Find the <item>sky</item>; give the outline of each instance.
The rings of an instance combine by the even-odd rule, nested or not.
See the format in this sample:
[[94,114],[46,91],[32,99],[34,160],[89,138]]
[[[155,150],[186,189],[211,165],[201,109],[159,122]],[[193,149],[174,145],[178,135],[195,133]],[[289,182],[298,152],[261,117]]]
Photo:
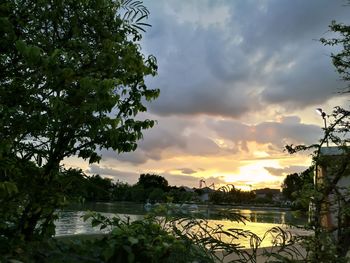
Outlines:
[[150,11],[148,22],[153,27],[147,28],[141,43],[143,53],[147,56],[153,54],[158,59],[158,76],[146,80],[148,88],[160,88],[160,97],[147,105],[149,111],[138,118],[149,118],[157,120],[157,126],[146,131],[135,152],[118,155],[112,151],[102,150],[102,162],[90,165],[76,158],[68,160],[67,165],[80,167],[89,175],[96,174],[132,184],[136,183],[140,173],[154,173],[165,177],[170,185],[199,187],[199,180],[204,179],[208,185],[213,183],[217,186],[231,184],[245,190],[267,187],[279,189],[286,175],[304,170],[311,165],[310,152],[290,155],[283,150],[286,144],[316,144],[322,135],[323,119],[315,113],[315,108],[322,108],[328,115],[335,106],[347,106],[349,99],[338,94],[345,85],[340,79],[331,62],[330,54],[337,49],[323,46],[317,39],[331,37],[328,27],[332,20],[350,24],[350,8],[345,0],[180,0],[148,0],[143,2]]

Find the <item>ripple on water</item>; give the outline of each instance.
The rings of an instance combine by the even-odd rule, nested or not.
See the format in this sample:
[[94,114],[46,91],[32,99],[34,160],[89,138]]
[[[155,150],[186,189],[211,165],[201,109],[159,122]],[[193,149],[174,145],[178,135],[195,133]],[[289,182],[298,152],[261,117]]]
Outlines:
[[[85,211],[60,211],[59,214],[59,219],[56,223],[56,236],[61,236],[81,234],[86,234],[107,233],[109,229],[100,230],[99,227],[91,227],[91,220],[84,221],[83,216],[85,215]],[[305,235],[309,234],[309,232],[294,228],[289,227],[283,224],[270,223],[266,223],[246,222],[245,224],[241,223],[234,222],[227,220],[208,220],[209,224],[214,225],[221,224],[225,230],[232,228],[235,228],[250,231],[255,234],[261,238],[264,237],[265,233],[269,230],[274,227],[280,227],[285,230],[290,231],[294,235]],[[143,215],[120,214],[112,213],[100,213],[109,217],[117,216],[122,219],[126,219],[128,218],[132,221],[142,219]],[[261,248],[262,247],[272,246],[273,236],[268,234],[261,244]],[[243,247],[250,247],[250,240],[248,239],[241,238],[234,242],[239,242]],[[223,239],[228,242],[230,239]]]

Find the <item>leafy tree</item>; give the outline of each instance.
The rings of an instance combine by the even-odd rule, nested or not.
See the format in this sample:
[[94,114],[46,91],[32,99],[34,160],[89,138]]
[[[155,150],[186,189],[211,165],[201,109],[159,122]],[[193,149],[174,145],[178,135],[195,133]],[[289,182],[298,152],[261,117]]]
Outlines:
[[124,201],[131,200],[131,190],[130,192],[131,187],[129,184],[121,182],[118,181],[118,182],[113,185],[112,198],[117,201]]
[[[336,106],[333,112],[329,117],[330,121],[328,127],[324,129],[324,136],[318,144],[308,146],[302,145],[286,147],[289,152],[293,153],[304,150],[315,149],[313,161],[315,166],[315,183],[313,188],[306,189],[306,194],[312,198],[313,212],[311,226],[314,231],[314,235],[304,239],[305,247],[309,253],[308,260],[312,262],[346,262],[349,260],[344,257],[350,248],[350,220],[349,193],[337,184],[342,180],[350,178],[350,156],[349,145],[350,141],[349,137],[350,129],[350,111]],[[342,92],[349,93],[350,59],[350,26],[333,21],[330,26],[330,31],[334,32],[336,37],[329,39],[323,38],[319,40],[325,45],[338,46],[340,51],[336,54],[330,54],[334,65],[341,77],[348,85]],[[329,142],[337,151],[343,154],[337,156],[322,156],[322,150],[325,142]],[[337,221],[331,228],[325,226],[324,222],[329,220],[325,218],[328,208],[334,213],[336,212]],[[323,176],[320,179],[320,168],[325,167],[329,177]]]
[[285,198],[289,200],[294,201],[296,197],[292,195],[299,190],[302,185],[301,179],[298,174],[299,173],[294,173],[292,174],[287,175],[283,182],[282,187],[282,193]]
[[90,177],[89,176],[88,180],[86,188],[87,188],[87,199],[93,201],[108,201],[111,199],[111,195],[113,184],[111,179],[107,178],[103,178],[99,175],[94,175]]
[[144,202],[147,198],[145,190],[143,186],[141,185],[135,184],[137,185],[132,186],[131,191],[131,200],[133,201],[140,202]]
[[224,191],[218,190],[214,191],[209,194],[209,200],[215,204],[219,204],[227,202],[227,195]]
[[[334,121],[331,121],[329,126],[319,144],[309,145],[287,146],[288,152],[293,153],[303,150],[314,149],[313,161],[315,168],[315,184],[311,187],[303,187],[296,201],[302,200],[308,197],[313,208],[310,216],[311,220],[309,226],[314,231],[314,235],[304,238],[303,242],[308,253],[310,262],[315,262],[319,261],[326,262],[346,262],[345,255],[350,247],[350,226],[349,222],[350,214],[349,200],[350,196],[348,191],[344,191],[344,187],[337,183],[350,176],[350,152],[348,146],[350,129],[343,126],[344,122],[349,124],[350,114],[336,109],[333,114]],[[327,139],[331,139],[334,144],[332,148],[340,153],[340,155],[323,155],[323,146]],[[337,219],[331,224],[327,224],[332,217]],[[326,171],[326,176],[320,174],[321,169]],[[323,249],[327,246],[327,250]]]
[[145,189],[152,188],[159,188],[163,190],[164,191],[168,190],[168,181],[163,177],[159,175],[153,174],[141,174],[138,181],[137,185],[142,185]]
[[310,200],[310,196],[305,196],[305,200],[301,198],[306,189],[309,189],[313,187],[314,168],[311,167],[300,173],[295,173],[287,175],[283,182],[282,187],[282,193],[284,197],[288,200],[295,202],[296,200],[295,207],[299,209],[307,210],[309,205]]
[[154,188],[150,193],[148,197],[151,201],[163,201],[164,197],[165,197],[164,192],[162,189],[158,188]]
[[[6,211],[7,224],[1,222],[0,226],[12,226],[17,234],[28,240],[33,238],[33,233],[49,236],[53,234],[54,211],[61,203],[62,196],[58,190],[60,165],[63,159],[74,155],[92,162],[100,161],[99,149],[104,148],[122,152],[132,151],[136,149],[138,139],[142,138],[142,130],[153,126],[155,121],[134,119],[136,115],[147,110],[144,104],[144,100],[152,100],[158,96],[159,90],[148,89],[144,81],[145,76],[155,76],[157,68],[154,56],[144,57],[138,42],[142,37],[141,32],[144,18],[148,17],[148,10],[138,1],[123,1],[103,0],[95,1],[69,0],[65,1],[47,0],[36,1],[24,0],[5,0],[0,3],[0,168],[1,188],[8,187],[8,207],[16,207]],[[123,7],[124,16],[120,15]]]
[[193,192],[190,192],[186,191],[184,187],[181,187],[171,186],[169,191],[167,194],[167,198],[168,198],[174,202],[176,203],[180,202],[181,203],[189,201],[194,200],[198,197],[197,193]]
[[[332,53],[331,56],[333,64],[343,80],[347,82],[350,81],[350,25],[346,25],[342,23],[339,23],[333,20],[329,27],[331,32],[335,33],[336,37],[328,39],[322,37],[320,40],[324,45],[333,46],[337,46],[341,48],[338,53]],[[350,93],[350,84],[347,84],[347,88],[345,88],[343,92],[346,93]]]
[[211,202],[216,203],[248,203],[252,201],[255,197],[255,193],[251,191],[243,191],[234,187],[234,185],[227,185],[222,187],[217,190],[210,193],[209,197]]
[[88,191],[89,179],[87,175],[83,173],[84,172],[80,169],[76,169],[70,168],[59,173],[59,184],[60,192],[62,192],[69,200],[70,201],[74,201],[79,203],[84,201],[86,200],[88,195]]

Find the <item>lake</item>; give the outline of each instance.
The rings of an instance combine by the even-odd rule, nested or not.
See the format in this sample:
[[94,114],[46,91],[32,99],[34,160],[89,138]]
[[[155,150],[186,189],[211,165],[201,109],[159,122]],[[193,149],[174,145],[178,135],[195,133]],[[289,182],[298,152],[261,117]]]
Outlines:
[[[207,218],[210,225],[214,226],[218,224],[222,225],[224,229],[235,228],[239,228],[245,230],[249,230],[261,237],[271,228],[277,226],[289,231],[295,235],[301,235],[308,234],[308,232],[288,225],[302,225],[307,222],[307,218],[295,215],[292,211],[281,209],[265,207],[240,207],[208,205],[189,205],[180,208],[184,215],[194,213],[188,207],[195,208],[195,212]],[[83,205],[77,205],[71,206],[64,210],[59,212],[59,219],[56,223],[56,236],[101,233],[98,227],[93,228],[88,220],[85,223],[82,217],[87,210],[99,212],[110,217],[117,216],[123,219],[135,220],[142,219],[147,212],[143,204],[139,204],[127,202],[115,202],[111,203],[95,202],[93,203],[87,203]],[[227,211],[240,214],[246,218],[245,224],[231,221],[224,215],[220,212]],[[268,237],[263,241],[262,246],[271,246],[271,237]],[[247,247],[249,246],[249,240],[240,240],[240,243]]]

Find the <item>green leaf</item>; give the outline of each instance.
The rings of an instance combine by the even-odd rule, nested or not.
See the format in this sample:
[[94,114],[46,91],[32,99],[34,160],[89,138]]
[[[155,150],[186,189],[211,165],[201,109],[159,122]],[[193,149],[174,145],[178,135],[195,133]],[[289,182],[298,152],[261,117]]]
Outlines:
[[91,212],[87,212],[83,217],[83,220],[86,221],[92,217],[93,217],[93,214]]
[[104,257],[105,261],[107,261],[112,258],[115,252],[115,247],[113,246],[108,246],[106,250],[105,248],[102,253],[103,257]]
[[101,224],[101,221],[94,219],[92,219],[91,224],[92,227],[95,227]]
[[129,238],[128,236],[128,241],[132,244],[130,245],[134,245],[138,243],[140,241],[136,238],[131,236]]

